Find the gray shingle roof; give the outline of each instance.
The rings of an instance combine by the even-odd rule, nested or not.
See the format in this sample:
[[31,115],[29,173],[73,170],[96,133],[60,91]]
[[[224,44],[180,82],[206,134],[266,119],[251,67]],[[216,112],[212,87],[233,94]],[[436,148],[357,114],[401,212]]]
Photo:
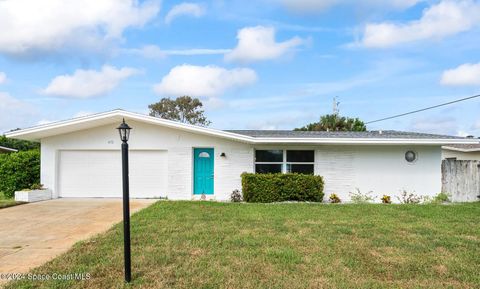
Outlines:
[[[469,151],[480,151],[480,144],[479,142],[479,144],[453,144],[445,146],[442,148],[449,149],[454,149]],[[480,139],[479,141],[480,142]]]
[[332,131],[328,132],[324,131],[302,131],[280,130],[225,130],[229,132],[259,138],[359,138],[404,139],[462,139],[462,137],[432,134],[411,132],[395,131],[391,130],[377,131],[355,132]]

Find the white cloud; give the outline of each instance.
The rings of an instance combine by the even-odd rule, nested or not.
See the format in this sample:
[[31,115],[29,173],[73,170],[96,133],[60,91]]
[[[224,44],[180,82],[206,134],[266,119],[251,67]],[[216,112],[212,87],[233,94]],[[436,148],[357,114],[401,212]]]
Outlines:
[[6,82],[7,78],[6,74],[4,72],[0,72],[0,84],[2,84]]
[[257,81],[257,76],[254,70],[244,68],[240,68],[228,70],[217,66],[197,66],[185,64],[172,68],[168,74],[162,78],[161,82],[154,86],[154,91],[161,95],[172,96],[179,97],[177,96],[188,95],[198,97],[214,98],[219,96],[229,89],[238,88],[250,85]]
[[33,1],[27,0],[17,0],[13,1],[0,1],[0,53],[19,56],[45,52],[53,52],[61,50],[66,47],[79,49],[80,48],[97,49],[105,43],[122,37],[123,31],[129,27],[138,27],[143,25],[157,14],[160,8],[159,1],[146,1],[141,4],[135,0],[92,0],[74,1],[52,0]]
[[309,13],[307,14],[322,12],[331,8],[338,5],[357,6],[373,8],[398,9],[405,9],[414,6],[418,3],[424,0],[391,0],[387,1],[383,0],[364,0],[360,1],[356,0],[272,0],[276,2],[279,2],[286,8],[291,11],[298,13]]
[[225,55],[225,60],[228,61],[249,62],[273,59],[277,58],[291,51],[295,48],[305,43],[306,41],[298,37],[293,38],[283,42],[275,42],[275,31],[273,27],[257,26],[255,27],[247,27],[239,30],[237,35],[238,43],[236,47],[230,52]]
[[104,65],[100,71],[92,70],[86,70],[78,69],[71,75],[63,75],[55,77],[50,83],[42,92],[47,95],[74,98],[89,98],[105,94],[113,90],[122,81],[139,72],[135,69],[126,67],[120,69],[110,66]]
[[480,62],[476,64],[471,64],[469,63],[461,65],[453,69],[447,70],[443,72],[441,79],[441,84],[445,85],[460,86],[465,86],[469,85],[480,86]]
[[190,49],[168,50],[163,50],[159,47],[155,45],[147,45],[140,48],[136,48],[122,49],[121,52],[129,54],[138,55],[150,59],[162,59],[168,56],[185,56],[208,55],[222,55],[231,51],[231,49],[214,49],[194,48]]
[[360,44],[366,47],[377,48],[384,48],[410,42],[422,40],[439,39],[459,33],[470,29],[480,23],[480,4],[472,0],[456,1],[445,0],[424,10],[421,19],[402,24],[391,23],[387,22],[383,23],[367,24],[364,29],[362,38]]
[[199,4],[185,2],[174,6],[167,14],[165,18],[165,23],[169,24],[176,18],[180,16],[190,16],[198,18],[204,15],[206,11],[205,12],[205,7]]
[[5,92],[0,92],[0,133],[3,133],[12,129],[21,128],[27,126],[32,125],[31,120],[37,116],[38,112],[33,105],[24,101],[17,99],[13,97],[9,94]]

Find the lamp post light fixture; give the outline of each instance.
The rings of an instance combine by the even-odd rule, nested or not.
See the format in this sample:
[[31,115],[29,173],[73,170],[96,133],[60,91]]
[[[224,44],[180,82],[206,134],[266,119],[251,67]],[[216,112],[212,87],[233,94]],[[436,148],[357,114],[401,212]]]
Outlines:
[[124,118],[123,121],[117,129],[118,129],[122,143],[121,145],[122,157],[122,169],[123,191],[123,213],[124,235],[124,251],[125,281],[130,283],[131,279],[131,261],[130,238],[130,225],[129,192],[129,184],[128,161],[128,142],[131,128],[126,124]]

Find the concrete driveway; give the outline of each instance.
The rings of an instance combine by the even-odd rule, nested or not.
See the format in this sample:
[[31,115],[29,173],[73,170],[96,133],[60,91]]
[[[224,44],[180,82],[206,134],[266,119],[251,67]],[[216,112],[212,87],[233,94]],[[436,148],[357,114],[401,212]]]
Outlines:
[[[46,262],[69,249],[77,241],[85,239],[108,229],[114,224],[122,221],[122,199],[83,199],[58,199],[16,206],[0,210],[0,273],[23,273]],[[130,205],[132,213],[148,206],[157,200],[131,200]]]

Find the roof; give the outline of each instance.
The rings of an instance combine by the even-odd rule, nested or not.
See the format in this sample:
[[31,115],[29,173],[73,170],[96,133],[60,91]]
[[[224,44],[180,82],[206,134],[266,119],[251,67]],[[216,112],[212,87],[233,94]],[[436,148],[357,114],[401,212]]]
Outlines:
[[11,148],[0,146],[0,153],[16,152],[18,151],[18,150]]
[[[478,144],[460,144],[448,145],[441,147],[446,150],[465,152],[480,152],[480,143],[476,143]],[[477,140],[480,142],[480,139]]]
[[392,139],[458,139],[458,137],[452,136],[432,134],[388,130],[355,132],[341,131],[302,131],[280,130],[228,130],[226,131],[258,138],[264,137],[283,138],[369,138]]
[[458,137],[427,134],[390,131],[355,132],[318,132],[247,130],[227,130],[225,131],[186,124],[118,109],[110,111],[37,126],[9,132],[5,134],[7,137],[34,141],[53,136],[101,126],[109,124],[116,124],[121,122],[124,117],[127,122],[131,120],[180,130],[205,135],[227,139],[235,141],[253,144],[273,144],[277,143],[288,144],[412,144],[435,145],[460,144],[469,144],[478,143],[478,140]]

